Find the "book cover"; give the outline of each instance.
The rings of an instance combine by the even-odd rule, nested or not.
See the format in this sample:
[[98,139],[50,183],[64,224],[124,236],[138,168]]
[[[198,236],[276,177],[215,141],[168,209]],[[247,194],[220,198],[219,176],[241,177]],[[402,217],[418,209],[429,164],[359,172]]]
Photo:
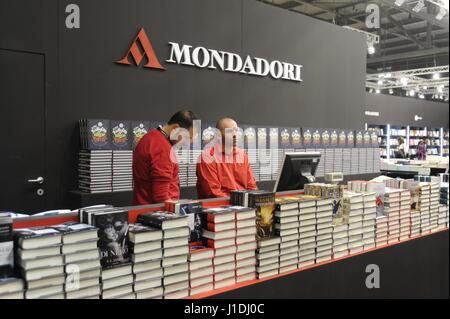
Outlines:
[[362,131],[356,131],[355,140],[355,146],[358,148],[364,147],[364,132]]
[[95,150],[96,149],[102,150],[103,149],[110,149],[111,145],[110,140],[110,121],[106,119],[87,119],[85,122],[85,128],[86,132],[85,135],[87,139],[86,144],[87,149]]
[[215,125],[207,123],[202,123],[201,144],[202,149],[206,148],[204,147],[209,147],[215,144],[216,141],[215,138],[217,135],[218,130],[215,127]]
[[249,207],[256,208],[257,239],[261,239],[271,237],[274,235],[275,228],[274,227],[275,200],[275,193],[272,192],[260,191],[249,192]]
[[347,147],[353,148],[354,146],[355,148],[355,133],[352,129],[351,131],[347,131]]
[[137,146],[140,141],[150,130],[150,123],[146,121],[134,121],[132,122],[132,126],[133,144],[133,149]]
[[348,147],[347,142],[347,135],[345,131],[344,130],[340,130],[338,133],[338,147],[340,148],[344,148]]
[[331,129],[330,132],[330,140],[329,147],[335,148],[339,147],[339,137],[338,130],[334,129]]
[[244,137],[244,145],[245,149],[253,149],[253,150],[257,149],[257,133],[255,128],[251,126],[242,125]]
[[314,129],[312,132],[312,147],[316,148],[320,148],[321,146],[321,133],[319,129]]
[[372,147],[371,132],[369,131],[363,131],[363,146],[367,148],[368,148]]
[[142,224],[146,226],[162,229],[164,228],[163,223],[178,220],[187,218],[185,217],[187,216],[183,216],[175,214],[171,212],[163,211],[155,211],[155,212],[140,214],[137,221]]
[[131,150],[132,148],[131,123],[128,121],[117,121],[113,120],[109,123],[111,123],[111,143],[112,149],[117,150]]
[[104,269],[122,265],[130,262],[131,258],[131,255],[129,247],[128,234],[129,227],[128,218],[128,211],[114,211],[116,212],[96,213],[92,216],[93,225],[99,229],[98,233],[99,237],[98,246],[100,250],[101,258],[101,264]]
[[281,128],[279,132],[279,145],[280,149],[289,149],[292,147],[291,138],[291,132],[289,128]]
[[323,129],[325,130],[320,130],[321,140],[321,144],[322,148],[329,148],[331,145],[331,135],[329,130],[327,129]]
[[201,201],[193,200],[170,200],[165,202],[166,210],[167,210],[179,215],[184,216],[188,216],[188,226],[190,230],[190,242],[196,242],[201,239],[202,229],[202,221],[201,216],[203,205]]
[[12,276],[14,267],[14,249],[12,219],[9,215],[3,214],[0,213],[0,279],[5,278]]
[[301,148],[302,146],[301,129],[299,128],[291,128],[291,142],[292,148],[297,149]]

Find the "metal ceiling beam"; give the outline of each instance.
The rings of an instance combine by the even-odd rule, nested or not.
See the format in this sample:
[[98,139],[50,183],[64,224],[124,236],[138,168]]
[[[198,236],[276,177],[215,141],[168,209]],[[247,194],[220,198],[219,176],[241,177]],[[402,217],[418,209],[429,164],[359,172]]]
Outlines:
[[413,16],[417,17],[430,23],[431,24],[441,27],[442,29],[449,30],[449,28],[448,21],[442,20],[440,21],[436,19],[434,15],[431,15],[426,13],[416,12],[406,5],[398,6],[395,5],[394,0],[373,0],[376,2],[396,9],[410,14]]
[[378,57],[370,58],[367,59],[367,63],[370,64],[381,63],[391,61],[397,61],[399,60],[426,56],[442,54],[448,54],[450,48],[446,47],[442,47],[444,48],[436,48],[420,50],[409,52]]
[[423,49],[427,47],[425,43],[423,43],[417,39],[413,33],[408,30],[405,29],[401,24],[401,23],[394,19],[387,11],[388,10],[383,10],[383,12],[386,16],[389,21],[396,26],[397,29],[402,33],[410,40],[416,44],[421,48]]

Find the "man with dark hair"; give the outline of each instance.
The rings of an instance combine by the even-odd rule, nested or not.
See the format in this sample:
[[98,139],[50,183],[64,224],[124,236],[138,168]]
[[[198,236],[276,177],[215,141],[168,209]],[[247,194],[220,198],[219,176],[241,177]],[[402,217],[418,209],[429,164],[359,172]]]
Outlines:
[[223,118],[217,122],[216,128],[220,131],[222,139],[215,146],[208,148],[203,151],[197,164],[197,191],[200,198],[209,198],[228,197],[233,190],[243,190],[245,189],[256,190],[257,186],[255,180],[249,161],[248,156],[243,150],[237,147],[237,141],[238,125],[232,118]]
[[179,166],[174,153],[172,146],[176,144],[184,142],[181,135],[178,135],[178,139],[174,141],[171,138],[171,133],[179,129],[185,129],[189,131],[189,136],[192,141],[193,134],[193,123],[197,118],[195,114],[191,111],[184,110],[176,113],[171,117],[167,124],[152,130],[143,137],[137,145],[133,154],[134,205],[144,205],[157,203],[161,203],[169,199],[179,199],[180,194],[179,177]]

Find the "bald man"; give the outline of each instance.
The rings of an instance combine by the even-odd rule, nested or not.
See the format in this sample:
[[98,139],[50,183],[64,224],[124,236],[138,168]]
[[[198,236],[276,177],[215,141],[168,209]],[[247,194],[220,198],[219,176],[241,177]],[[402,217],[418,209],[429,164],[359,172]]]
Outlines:
[[223,118],[217,123],[216,128],[220,131],[222,139],[215,145],[204,150],[201,155],[197,164],[197,189],[199,198],[209,198],[228,197],[231,191],[248,189],[253,190],[257,189],[255,179],[249,163],[247,154],[236,146],[238,125],[233,119],[227,118]]

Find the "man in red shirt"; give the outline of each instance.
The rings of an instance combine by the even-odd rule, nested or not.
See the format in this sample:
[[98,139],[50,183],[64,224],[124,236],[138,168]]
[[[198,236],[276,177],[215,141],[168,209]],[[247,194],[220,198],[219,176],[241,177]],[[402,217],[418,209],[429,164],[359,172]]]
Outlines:
[[257,189],[256,182],[249,163],[248,155],[241,149],[236,146],[238,126],[236,122],[229,118],[224,118],[217,123],[216,128],[221,132],[222,142],[204,150],[197,164],[197,191],[200,198],[228,197],[231,191],[247,189],[253,190]]
[[193,129],[193,123],[197,118],[192,111],[180,111],[173,115],[167,124],[151,131],[144,136],[137,145],[133,154],[134,205],[144,205],[157,203],[161,203],[169,199],[179,199],[180,195],[179,176],[179,165],[174,152],[173,147],[175,144],[184,143],[182,136],[178,135],[178,140],[171,140],[171,133],[181,128],[189,131],[189,137],[192,141]]

